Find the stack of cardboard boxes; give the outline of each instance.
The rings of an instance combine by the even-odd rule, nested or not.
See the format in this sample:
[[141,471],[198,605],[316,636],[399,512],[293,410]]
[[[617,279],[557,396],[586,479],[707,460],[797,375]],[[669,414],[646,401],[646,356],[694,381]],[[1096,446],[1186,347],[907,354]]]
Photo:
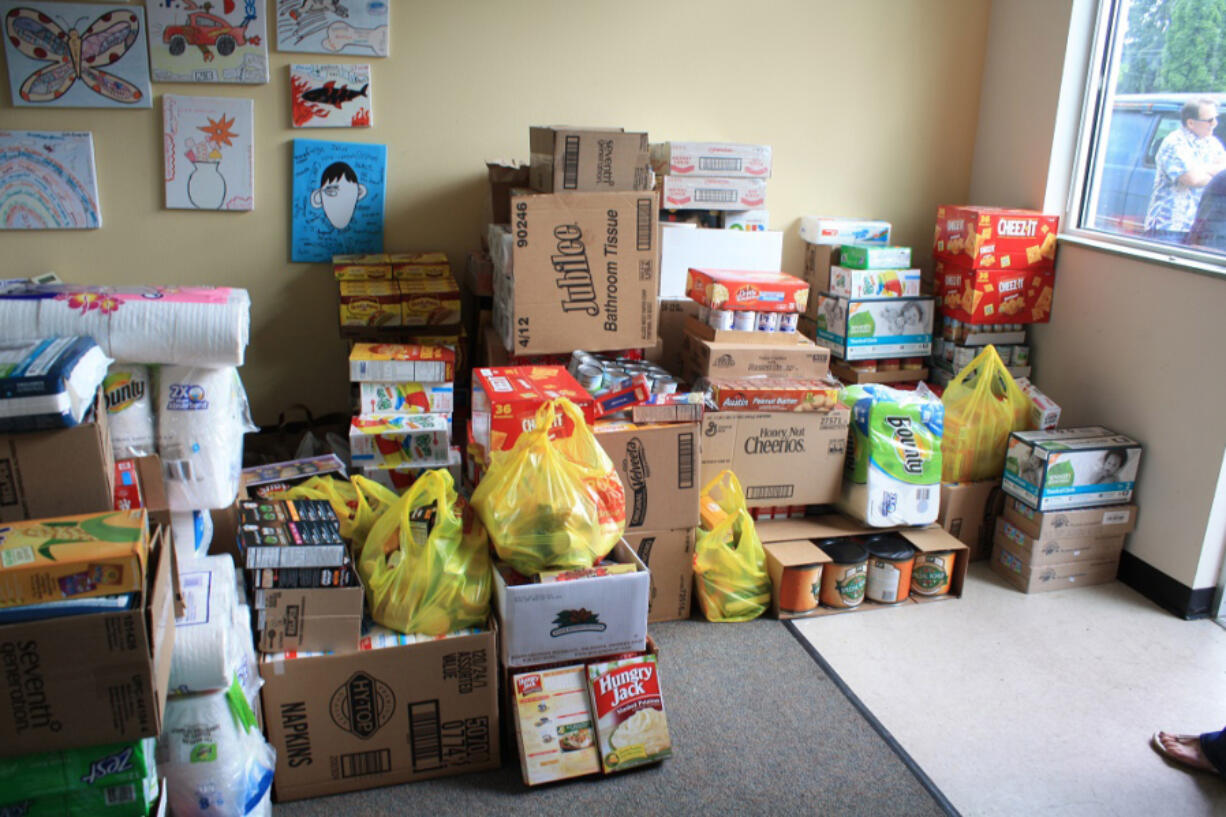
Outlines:
[[343,255],[333,256],[334,276],[339,283],[340,303],[339,314],[342,334],[348,336],[368,336],[366,329],[381,328],[395,332],[405,329],[425,330],[441,335],[458,330],[461,309],[460,292],[445,255],[440,252]]

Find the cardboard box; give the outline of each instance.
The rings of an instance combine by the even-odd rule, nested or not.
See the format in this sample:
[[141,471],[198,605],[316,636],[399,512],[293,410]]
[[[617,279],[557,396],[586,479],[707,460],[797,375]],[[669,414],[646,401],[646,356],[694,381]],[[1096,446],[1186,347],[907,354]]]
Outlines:
[[267,737],[278,755],[273,790],[279,802],[491,769],[500,767],[496,630],[492,628],[483,632],[345,654],[261,662],[260,671],[265,683],[261,693]]
[[694,318],[688,318],[686,324],[686,333],[704,340],[719,343],[745,344],[776,347],[782,346],[787,347],[793,344],[806,345],[807,341],[799,332],[790,332],[723,330],[715,328]]
[[454,380],[456,355],[455,351],[447,346],[420,344],[355,343],[349,354],[350,380],[356,382],[445,382]]
[[1005,465],[1004,491],[1038,510],[1071,509],[1128,503],[1131,499],[1137,476],[1142,449],[1136,441],[1101,427],[1015,432],[1010,435]]
[[155,532],[149,567],[138,605],[129,611],[91,614],[0,625],[0,755],[18,755],[140,739],[160,734],[174,642],[174,584],[172,548],[160,527]]
[[818,296],[817,343],[831,349],[834,356],[849,360],[926,356],[931,352],[934,309],[934,299],[925,297],[911,298],[854,299],[823,293]]
[[[472,432],[471,439],[489,451],[510,451],[521,434],[534,428],[537,410],[548,401],[562,397],[567,398],[578,407],[589,425],[595,421],[595,406],[593,397],[561,366],[485,367],[473,371]],[[549,433],[552,439],[571,436],[574,429],[573,421],[560,413]]]
[[982,481],[942,483],[940,491],[940,506],[937,524],[969,547],[971,561],[986,557],[990,553],[993,528],[988,522],[990,501],[993,495],[1000,490],[1001,479],[983,480]]
[[681,373],[682,367],[686,320],[691,317],[697,319],[699,313],[700,305],[688,298],[661,298],[659,302],[659,336],[662,346],[662,355],[660,363],[668,372]]
[[871,244],[884,246],[889,244],[891,226],[889,222],[876,220],[829,217],[804,216],[801,220],[799,231],[800,237],[808,244],[817,245]]
[[692,268],[688,271],[686,296],[712,309],[749,310],[760,312],[792,312],[803,313],[807,307],[809,287],[802,279],[785,273],[724,269]]
[[464,282],[469,291],[474,295],[485,298],[493,298],[493,277],[494,271],[492,259],[488,253],[474,251],[470,251],[467,257]]
[[643,132],[626,132],[620,128],[613,129],[556,127],[531,127],[530,132],[530,184],[533,189],[544,193],[577,192],[645,191],[651,189],[650,154],[647,134]]
[[665,298],[684,297],[689,268],[730,268],[759,271],[776,272],[782,269],[783,231],[748,231],[725,229],[698,229],[685,226],[671,226],[662,220],[660,228],[660,296]]
[[[530,166],[515,160],[494,160],[486,163],[488,183],[490,188],[491,220],[494,224],[510,224],[510,193],[514,189],[527,187],[530,183]],[[492,246],[485,248],[492,250]]]
[[[767,569],[772,585],[772,595],[771,612],[773,616],[782,620],[812,617],[820,614],[820,609],[815,605],[812,610],[801,612],[782,609],[780,605],[781,589],[793,579],[788,575],[790,571],[809,568],[815,565],[823,566],[832,560],[812,542],[807,540],[775,542],[764,545]],[[820,573],[817,573],[817,586],[810,590],[816,605],[820,587]]]
[[612,561],[637,564],[638,572],[547,584],[508,585],[499,571],[494,571],[493,603],[501,628],[501,662],[508,667],[532,666],[580,660],[592,657],[642,651],[646,648],[647,618],[650,581],[647,568],[623,539],[608,556]]
[[505,348],[519,354],[568,353],[579,347],[591,351],[652,347],[657,341],[658,254],[656,202],[651,195],[631,192],[603,193],[528,194],[517,190],[512,196],[513,274],[495,276],[494,322]]
[[17,434],[0,434],[0,522],[51,517],[112,510],[114,497],[114,465],[107,413],[100,393],[94,408],[92,421],[69,428]]
[[916,382],[926,380],[930,370],[925,367],[917,368],[902,368],[890,371],[863,371],[853,368],[844,361],[831,359],[831,373],[845,384],[863,384],[870,383],[887,384]]
[[797,343],[782,342],[775,345],[765,345],[757,343],[732,343],[711,341],[686,333],[683,345],[683,360],[700,376],[743,377],[763,375],[794,378],[820,378],[826,375],[830,358],[829,350],[816,345],[802,336]]
[[1046,323],[1050,321],[1055,281],[1055,270],[1024,270],[989,268],[974,269],[949,262],[936,261],[935,278],[943,314],[968,324],[978,325]]
[[627,531],[625,541],[649,569],[650,585],[648,608],[648,623],[689,618],[692,600],[693,574],[693,557],[695,542],[695,528],[689,527],[668,531]]
[[1136,505],[1124,505],[1044,512],[1037,511],[1016,498],[1009,498],[1004,503],[1003,516],[1025,534],[1036,539],[1051,540],[1082,539],[1124,535],[1133,531],[1136,526],[1138,509]]
[[718,376],[709,379],[707,386],[709,400],[717,411],[784,412],[820,412],[827,411],[837,404],[841,385],[832,379],[806,379],[775,377],[727,378]]
[[388,255],[384,253],[354,254],[333,255],[332,260],[335,279],[341,281],[361,281],[390,279],[392,274],[391,264]]
[[1051,269],[1054,264],[1060,217],[1029,210],[963,205],[959,206],[947,205],[938,208],[933,258],[977,268],[1026,269]]
[[759,209],[765,207],[766,185],[765,180],[753,178],[724,178],[665,175],[656,178],[656,187],[659,192],[659,208],[664,209],[736,210],[748,210]]
[[357,649],[360,637],[364,595],[364,588],[355,580],[347,587],[276,589],[255,589],[252,604],[254,610],[257,647],[261,652],[306,651],[326,651],[349,652]]
[[840,245],[811,243],[805,242],[804,247],[803,279],[810,284],[811,294],[804,316],[813,320],[818,318],[818,299],[814,293],[829,291],[831,287],[831,268],[840,263]]
[[994,543],[1008,548],[1020,557],[1024,564],[1033,567],[1062,564],[1073,562],[1100,562],[1112,559],[1118,560],[1124,546],[1126,534],[1080,539],[1065,538],[1041,540],[1028,536],[1003,517],[996,522]]
[[400,326],[402,322],[401,297],[397,282],[390,280],[341,280],[339,288],[340,305],[339,314],[341,326]]
[[995,546],[990,564],[993,571],[1019,590],[1026,593],[1044,592],[1107,583],[1115,580],[1119,567],[1119,556],[1093,561],[1080,561],[1057,564],[1033,566],[1028,564],[1021,553],[999,542]]
[[851,298],[913,297],[921,296],[921,270],[896,268],[888,269],[857,269],[833,264],[830,268],[829,292]]
[[625,491],[626,507],[626,530],[668,530],[698,526],[699,522],[699,495],[702,487],[698,481],[699,454],[701,441],[698,423],[643,425],[620,421],[603,421],[594,425],[596,439],[612,461]]
[[840,497],[850,413],[846,407],[837,406],[827,412],[781,413],[709,412],[703,417],[700,484],[705,486],[724,469],[732,469],[745,491],[748,508],[833,503]]
[[650,145],[651,167],[659,175],[769,178],[771,174],[771,147],[766,145],[702,142],[689,142],[672,141]]

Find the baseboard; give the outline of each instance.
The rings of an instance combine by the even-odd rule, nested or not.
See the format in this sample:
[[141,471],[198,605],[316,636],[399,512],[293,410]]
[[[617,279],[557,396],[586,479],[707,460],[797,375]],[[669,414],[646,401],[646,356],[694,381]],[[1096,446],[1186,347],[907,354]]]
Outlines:
[[1168,611],[1186,620],[1209,618],[1214,588],[1193,589],[1183,584],[1127,551],[1123,551],[1121,557],[1118,575],[1119,580]]

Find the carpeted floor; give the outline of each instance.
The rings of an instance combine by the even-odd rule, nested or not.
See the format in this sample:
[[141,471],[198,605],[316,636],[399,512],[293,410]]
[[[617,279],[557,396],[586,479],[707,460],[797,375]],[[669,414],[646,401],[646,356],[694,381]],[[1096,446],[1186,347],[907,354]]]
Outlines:
[[612,777],[583,779],[531,789],[521,783],[517,756],[506,756],[500,770],[278,805],[276,817],[400,815],[573,814],[588,816],[610,814],[727,815],[944,815],[952,812],[937,799],[819,665],[787,626],[772,620],[717,625],[692,620],[653,625],[652,633],[659,647],[662,683],[675,756],[661,764]]

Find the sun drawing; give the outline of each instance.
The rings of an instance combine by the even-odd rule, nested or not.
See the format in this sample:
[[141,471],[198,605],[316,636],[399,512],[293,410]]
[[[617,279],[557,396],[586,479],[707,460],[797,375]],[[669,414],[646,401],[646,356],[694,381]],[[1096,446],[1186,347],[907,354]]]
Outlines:
[[239,135],[232,130],[235,121],[234,117],[227,119],[223,113],[219,119],[208,118],[208,126],[198,126],[198,130],[207,134],[211,140],[220,145],[229,146],[233,145],[233,140]]

